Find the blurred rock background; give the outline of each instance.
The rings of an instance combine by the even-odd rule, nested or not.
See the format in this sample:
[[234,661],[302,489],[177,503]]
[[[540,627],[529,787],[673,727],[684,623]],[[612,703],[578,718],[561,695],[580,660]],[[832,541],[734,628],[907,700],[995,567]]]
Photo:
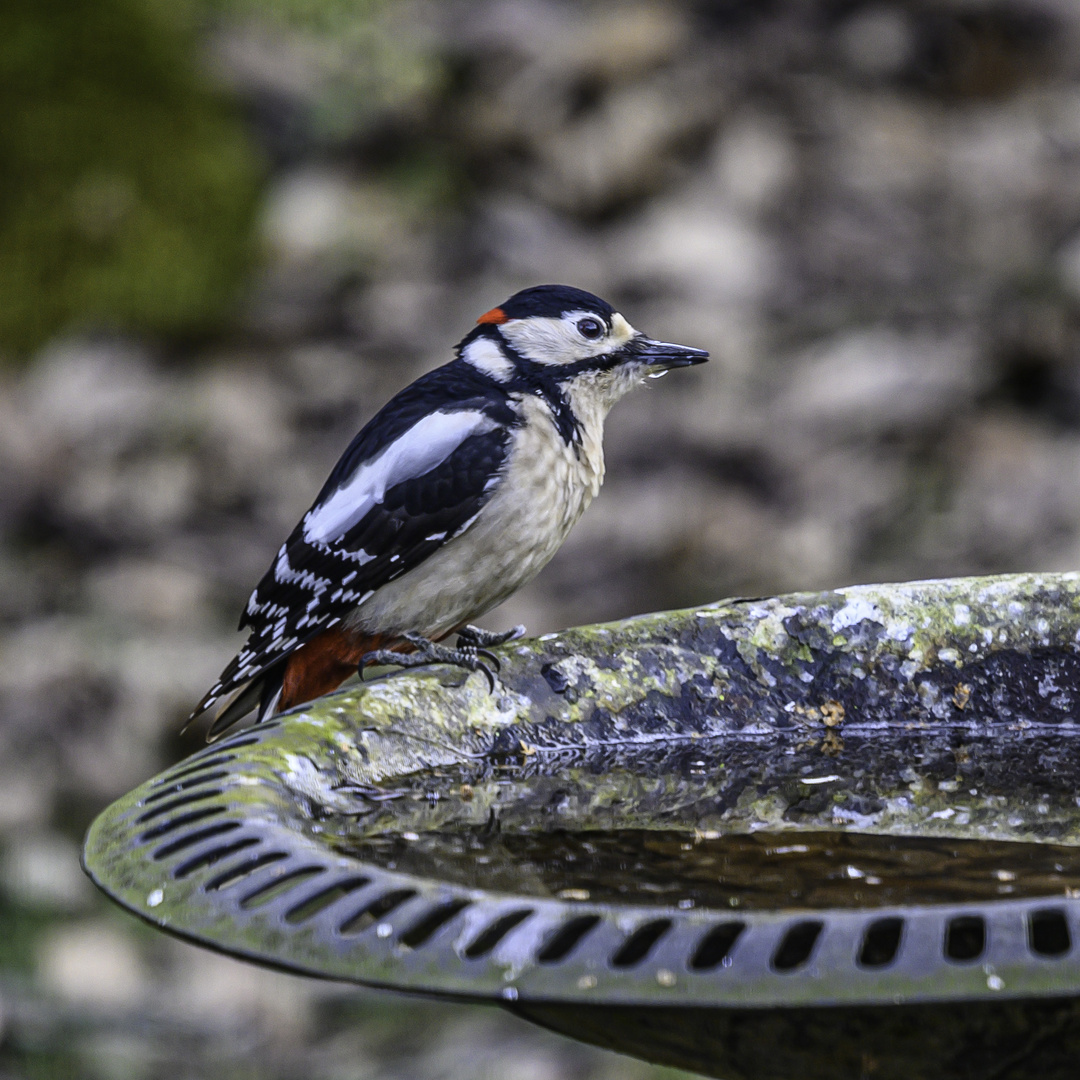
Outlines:
[[1080,5],[1067,0],[276,0],[41,0],[0,8],[0,581],[0,1077],[600,1078],[675,1075],[559,1040],[491,1011],[419,1004],[262,972],[154,935],[97,898],[77,868],[78,843],[94,812],[198,743],[176,729],[241,640],[230,631],[249,590],[353,433],[398,388],[447,357],[477,315],[527,284],[562,281],[598,291],[649,333],[710,348],[713,363],[650,385],[618,407],[609,424],[609,479],[602,495],[545,574],[486,621],[495,629],[524,621],[533,632],[719,598],[867,581],[1080,566]]

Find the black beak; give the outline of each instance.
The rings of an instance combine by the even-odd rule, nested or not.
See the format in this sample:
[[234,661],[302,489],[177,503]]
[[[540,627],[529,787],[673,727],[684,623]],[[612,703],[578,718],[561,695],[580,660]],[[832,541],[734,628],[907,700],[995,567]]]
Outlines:
[[646,338],[639,338],[636,344],[639,358],[651,366],[661,370],[697,365],[706,362],[710,356],[707,351],[673,343],[657,341]]

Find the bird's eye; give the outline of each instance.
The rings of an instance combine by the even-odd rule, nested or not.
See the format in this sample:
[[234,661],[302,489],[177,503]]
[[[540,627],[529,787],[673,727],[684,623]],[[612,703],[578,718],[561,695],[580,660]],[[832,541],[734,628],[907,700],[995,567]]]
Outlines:
[[604,332],[604,324],[600,321],[594,318],[583,318],[577,322],[577,328],[580,334],[587,339],[591,340],[595,340],[600,338]]

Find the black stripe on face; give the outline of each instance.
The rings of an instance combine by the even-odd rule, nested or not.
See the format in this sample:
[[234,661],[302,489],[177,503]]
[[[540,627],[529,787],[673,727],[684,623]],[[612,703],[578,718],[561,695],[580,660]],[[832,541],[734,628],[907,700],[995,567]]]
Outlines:
[[639,360],[640,358],[636,351],[631,348],[632,342],[612,352],[602,354],[569,364],[561,365],[553,369],[557,374],[557,380],[561,383],[572,379],[582,374],[609,371],[625,363]]
[[581,425],[560,385],[564,378],[565,366],[540,364],[525,357],[504,338],[502,348],[506,356],[513,361],[516,371],[514,378],[504,386],[506,390],[532,393],[542,398],[549,408],[560,436],[568,446],[579,447],[581,442]]

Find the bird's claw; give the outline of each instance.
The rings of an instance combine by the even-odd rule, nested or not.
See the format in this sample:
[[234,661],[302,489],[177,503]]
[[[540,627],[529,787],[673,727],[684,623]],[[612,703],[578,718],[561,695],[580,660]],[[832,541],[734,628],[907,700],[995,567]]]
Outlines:
[[407,669],[439,663],[461,667],[471,672],[478,671],[483,673],[489,684],[489,691],[494,693],[496,686],[496,673],[500,668],[499,659],[487,649],[469,642],[454,648],[442,646],[416,634],[403,634],[403,639],[413,646],[415,651],[411,653],[402,653],[391,650],[378,650],[365,654],[360,661],[358,672],[362,681],[364,668],[370,665],[394,664]]
[[479,671],[483,673],[488,683],[489,693],[494,694],[496,687],[497,679],[496,672],[498,669],[498,662],[496,661],[496,670],[493,671],[492,668],[477,656],[470,661],[462,663],[462,666],[472,671]]
[[487,631],[467,623],[457,631],[458,646],[472,647],[477,649],[498,646],[520,638],[525,635],[526,629],[523,625],[516,625],[508,631],[502,632]]

